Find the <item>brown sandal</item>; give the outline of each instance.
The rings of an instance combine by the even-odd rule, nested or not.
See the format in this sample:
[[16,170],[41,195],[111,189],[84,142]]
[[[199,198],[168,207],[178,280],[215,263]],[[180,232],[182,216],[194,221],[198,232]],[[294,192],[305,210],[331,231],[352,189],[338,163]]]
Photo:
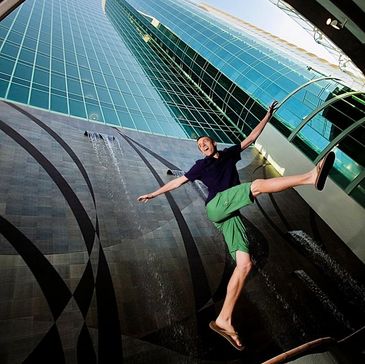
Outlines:
[[221,328],[213,321],[212,321],[209,323],[209,327],[214,331],[223,337],[236,349],[240,351],[242,351],[246,348],[242,345],[240,346],[233,340],[232,336],[236,335],[237,337],[238,335],[238,333],[234,332],[230,332]]

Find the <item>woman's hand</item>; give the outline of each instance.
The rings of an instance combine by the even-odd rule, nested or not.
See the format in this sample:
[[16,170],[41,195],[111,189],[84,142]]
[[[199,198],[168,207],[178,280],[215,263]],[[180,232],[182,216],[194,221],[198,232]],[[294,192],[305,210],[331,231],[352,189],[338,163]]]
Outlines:
[[149,200],[155,197],[152,193],[148,193],[150,194],[142,195],[140,197],[139,196],[137,200],[140,202],[142,202],[147,203],[148,201]]
[[271,116],[277,109],[278,101],[274,100],[270,106],[269,107],[268,112]]

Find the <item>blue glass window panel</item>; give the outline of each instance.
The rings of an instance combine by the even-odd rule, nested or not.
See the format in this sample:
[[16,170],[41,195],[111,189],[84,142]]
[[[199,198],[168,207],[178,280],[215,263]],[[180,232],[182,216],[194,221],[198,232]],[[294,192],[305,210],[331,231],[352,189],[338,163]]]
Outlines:
[[49,105],[49,94],[32,88],[30,100],[30,104],[37,107],[48,109]]
[[220,66],[225,63],[224,55],[223,57],[221,54],[215,53],[217,54],[213,54],[210,58],[211,63],[218,69],[220,69]]
[[121,93],[117,91],[111,90],[109,90],[114,103],[114,105],[118,106],[127,107],[127,106],[123,97]]
[[135,125],[134,124],[131,116],[128,112],[122,111],[117,110],[117,111],[121,125],[124,127],[128,128],[132,128],[135,129]]
[[87,58],[78,54],[77,57],[79,65],[79,66],[87,68],[89,67],[87,60]]
[[83,67],[79,67],[80,76],[83,81],[92,82],[94,82],[93,81],[90,70]]
[[228,50],[230,53],[235,54],[242,51],[241,44],[238,45],[230,42],[230,43],[225,44],[223,48],[226,50]]
[[164,134],[164,132],[161,126],[157,120],[151,118],[147,118],[145,119],[150,128],[152,132],[162,134]]
[[333,91],[334,90],[329,91],[325,89],[327,86],[328,84],[329,86],[328,82],[322,82],[321,84],[320,80],[317,84],[317,82],[313,84],[313,83],[306,86],[305,89],[309,92],[317,95],[323,90],[328,96],[328,93]]
[[92,44],[85,44],[86,48],[87,57],[89,61],[89,65],[90,64],[90,60],[94,58],[95,60],[96,56],[95,53],[92,47]]
[[4,80],[0,79],[0,97],[5,97],[8,86],[8,82]]
[[201,47],[203,48],[199,50],[199,55],[200,53],[202,57],[206,59],[210,59],[211,55],[214,54],[214,50],[211,48]]
[[103,109],[104,107],[107,108],[113,109],[114,105],[110,103],[104,102],[99,100],[99,104]]
[[119,78],[117,79],[116,80],[116,81],[118,85],[120,90],[126,92],[130,92],[130,89],[126,80]]
[[151,113],[151,110],[148,104],[147,100],[141,97],[137,97],[135,98],[140,110],[143,112]]
[[110,124],[119,125],[119,120],[117,116],[115,111],[114,110],[109,108],[104,107],[102,108],[105,122]]
[[118,91],[118,86],[113,77],[106,74],[104,76],[107,83],[108,88],[110,88],[117,89]]
[[87,98],[97,100],[97,96],[96,91],[93,85],[88,83],[82,82],[82,85],[84,93],[84,97]]
[[55,71],[60,73],[64,73],[64,65],[63,61],[58,60],[54,58],[53,57],[51,61],[52,63],[52,71]]
[[36,59],[36,64],[37,66],[46,68],[48,70],[50,66],[50,58],[47,56],[43,55],[39,53],[38,52]]
[[201,51],[211,51],[213,52],[215,50],[220,49],[220,45],[215,43],[213,40],[209,40],[205,42],[201,49]]
[[15,31],[12,31],[8,36],[7,40],[17,44],[20,44],[22,40],[23,36],[22,34]]
[[3,57],[5,56],[0,56],[1,72],[10,75],[12,74],[12,71],[14,67],[15,61],[11,59],[7,58]]
[[150,107],[154,114],[158,114],[163,115],[163,110],[162,112],[161,108],[164,108],[164,106],[159,104],[159,103],[153,100],[148,100],[149,107]]
[[8,32],[8,29],[4,27],[1,26],[2,23],[0,23],[0,40],[4,40]]
[[69,63],[66,63],[66,72],[68,76],[73,76],[71,77],[79,78],[78,68],[76,66]]
[[54,88],[64,91],[66,90],[65,78],[57,74],[52,74],[51,77],[51,87]]
[[93,72],[94,81],[95,85],[105,87],[105,88],[107,87],[102,74],[98,72]]
[[50,52],[50,44],[48,43],[44,43],[46,42],[39,41],[38,46],[38,52],[45,53],[43,54],[48,55]]
[[76,64],[77,60],[76,62],[76,56],[74,52],[73,53],[73,48],[69,49],[68,49],[66,53],[65,51],[65,59],[66,61],[71,63]]
[[84,103],[76,100],[70,99],[69,100],[70,114],[76,116],[83,118],[86,118],[86,114],[85,107]]
[[59,112],[68,114],[67,99],[61,96],[51,94],[51,110]]
[[84,102],[84,100],[83,96],[70,93],[68,93],[68,97],[72,99],[77,101]]
[[151,131],[146,122],[145,118],[141,117],[143,116],[137,116],[139,115],[132,114],[133,119],[136,126],[138,130],[147,131]]
[[138,110],[138,106],[135,99],[130,95],[126,94],[123,93],[123,96],[126,102],[128,108]]
[[2,49],[2,53],[13,57],[16,58],[18,53],[19,47],[18,45],[15,45],[11,43],[7,42],[6,42],[3,47]]
[[272,83],[265,87],[267,93],[272,96],[273,99],[280,100],[284,99],[287,95],[287,93],[280,88],[277,84],[273,83]]
[[8,97],[9,99],[23,103],[27,103],[28,102],[29,88],[24,86],[18,85],[14,83],[10,85],[10,88],[8,93]]
[[223,65],[221,69],[224,74],[228,77],[232,79],[234,75],[237,75],[239,68],[234,66],[234,64],[232,63],[227,63]]
[[269,78],[274,74],[272,73],[276,73],[274,69],[269,66],[266,63],[260,62],[256,64],[255,67],[256,70],[264,75]]
[[53,39],[52,48],[52,57],[58,58],[59,59],[63,59],[64,57],[62,45],[63,47],[63,45],[61,40],[57,40]]
[[26,24],[19,21],[20,18],[18,18],[18,19],[13,26],[13,30],[18,32],[20,33],[24,33],[26,26]]
[[28,87],[30,86],[30,81],[22,79],[17,77],[13,77],[12,82],[22,85],[24,85]]
[[42,36],[42,41],[47,44],[48,49],[50,49],[51,35],[50,37],[51,31],[51,27],[49,27],[47,31],[43,31]]
[[34,28],[38,28],[41,20],[41,15],[39,13],[35,13],[33,12],[31,19],[30,17],[29,26],[30,26]]
[[28,50],[24,48],[20,51],[19,58],[19,60],[30,63],[33,63],[35,55],[35,52],[31,50]]
[[297,88],[298,88],[298,84],[289,79],[285,77],[281,77],[278,83],[282,89],[283,88],[287,93],[289,93],[293,91]]
[[82,95],[81,85],[79,81],[75,79],[67,78],[68,92],[80,95]]
[[102,114],[99,106],[88,103],[84,103],[86,104],[87,115],[88,119],[96,121],[103,121],[103,119]]
[[49,87],[41,85],[38,84],[33,82],[32,84],[32,88],[42,91],[49,93]]
[[60,23],[57,18],[56,20],[57,14],[58,13],[54,13],[53,22],[52,27],[53,25],[52,40],[54,45],[62,40],[61,35],[62,34],[62,30],[60,26]]
[[[65,61],[70,61],[73,59],[70,57],[75,57],[73,44],[72,40],[68,41],[65,38],[64,41],[63,45],[64,53],[64,57]],[[71,63],[75,63],[74,61]]]
[[[143,92],[141,90],[138,86],[138,84],[130,82],[127,82],[129,88],[125,88],[125,85],[124,87],[125,81],[123,80],[117,79],[118,84],[121,90],[128,92],[130,92],[127,90],[129,89],[132,94],[136,96],[143,96]],[[121,81],[123,85],[123,89],[121,86],[120,81]]]
[[328,143],[328,141],[319,134],[316,130],[312,128],[307,125],[307,126],[302,129],[298,134],[297,136],[308,145],[310,146],[312,150],[316,151],[318,155],[318,153],[325,148]]
[[[169,135],[178,136],[176,137],[186,136],[186,134],[182,132],[180,128],[178,130],[178,128],[175,122],[175,125],[168,122],[160,121],[161,127],[163,128],[164,132],[164,134]],[[205,134],[207,134],[206,132]]]
[[251,65],[257,62],[258,59],[248,52],[250,52],[250,50],[247,51],[237,55],[237,57],[246,64],[249,65]]
[[62,60],[64,59],[63,50],[60,48],[53,46],[52,49],[52,57],[55,58]]
[[32,67],[19,63],[18,63],[15,70],[14,77],[17,77],[26,80],[30,81],[31,80],[32,72]]
[[[61,58],[63,58],[62,42],[62,38],[55,36],[53,36],[52,42],[52,52],[53,56]],[[53,34],[57,34],[59,31],[61,34],[61,30],[56,29]]]
[[23,46],[28,47],[26,48],[34,49],[32,50],[36,49],[37,41],[36,39],[28,37],[24,37],[26,38],[23,41]]
[[[305,78],[301,75],[296,72],[293,69],[288,72],[286,72],[283,76],[288,79],[295,83],[298,86],[303,84],[307,82],[308,80],[309,79]],[[284,73],[283,71],[282,73]]]
[[[251,82],[256,84],[257,85],[263,81],[265,80],[263,75],[255,70],[256,69],[251,68],[246,74],[247,80],[248,78]],[[242,78],[240,77],[237,79],[239,80]]]
[[90,67],[93,71],[93,73],[96,71],[101,72],[101,71],[98,61],[92,58],[89,58]]
[[58,90],[55,88],[51,88],[51,91],[53,94],[65,97],[67,97],[67,95],[65,91]]
[[33,82],[46,86],[50,85],[49,84],[49,73],[47,72],[36,68],[34,72],[33,81]]
[[322,103],[322,99],[318,97],[318,95],[311,92],[306,92],[305,94],[305,98],[304,100],[307,104],[312,105],[313,108],[315,108],[319,107]]
[[96,89],[97,89],[98,99],[103,102],[105,102],[111,104],[112,102],[112,101],[110,97],[107,89],[106,88],[102,88],[97,86]]

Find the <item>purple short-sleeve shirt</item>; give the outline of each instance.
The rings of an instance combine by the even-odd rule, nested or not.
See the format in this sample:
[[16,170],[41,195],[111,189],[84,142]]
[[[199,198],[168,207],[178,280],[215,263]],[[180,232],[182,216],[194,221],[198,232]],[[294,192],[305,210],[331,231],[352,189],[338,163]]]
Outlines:
[[240,184],[239,175],[235,164],[241,159],[240,152],[241,154],[241,148],[240,144],[238,144],[220,151],[219,152],[219,158],[209,157],[196,161],[196,162],[189,171],[185,173],[185,177],[187,177],[189,181],[200,180],[208,187],[208,196],[206,202],[206,204],[215,197],[216,194],[236,185]]

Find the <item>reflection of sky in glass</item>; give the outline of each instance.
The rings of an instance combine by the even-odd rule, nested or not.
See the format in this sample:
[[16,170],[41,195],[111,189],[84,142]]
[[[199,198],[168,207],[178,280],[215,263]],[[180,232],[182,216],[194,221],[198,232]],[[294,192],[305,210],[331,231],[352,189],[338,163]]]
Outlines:
[[360,165],[354,161],[342,151],[340,149],[336,148],[334,150],[336,154],[335,167],[338,170],[350,181],[354,180],[363,170],[364,168]]

